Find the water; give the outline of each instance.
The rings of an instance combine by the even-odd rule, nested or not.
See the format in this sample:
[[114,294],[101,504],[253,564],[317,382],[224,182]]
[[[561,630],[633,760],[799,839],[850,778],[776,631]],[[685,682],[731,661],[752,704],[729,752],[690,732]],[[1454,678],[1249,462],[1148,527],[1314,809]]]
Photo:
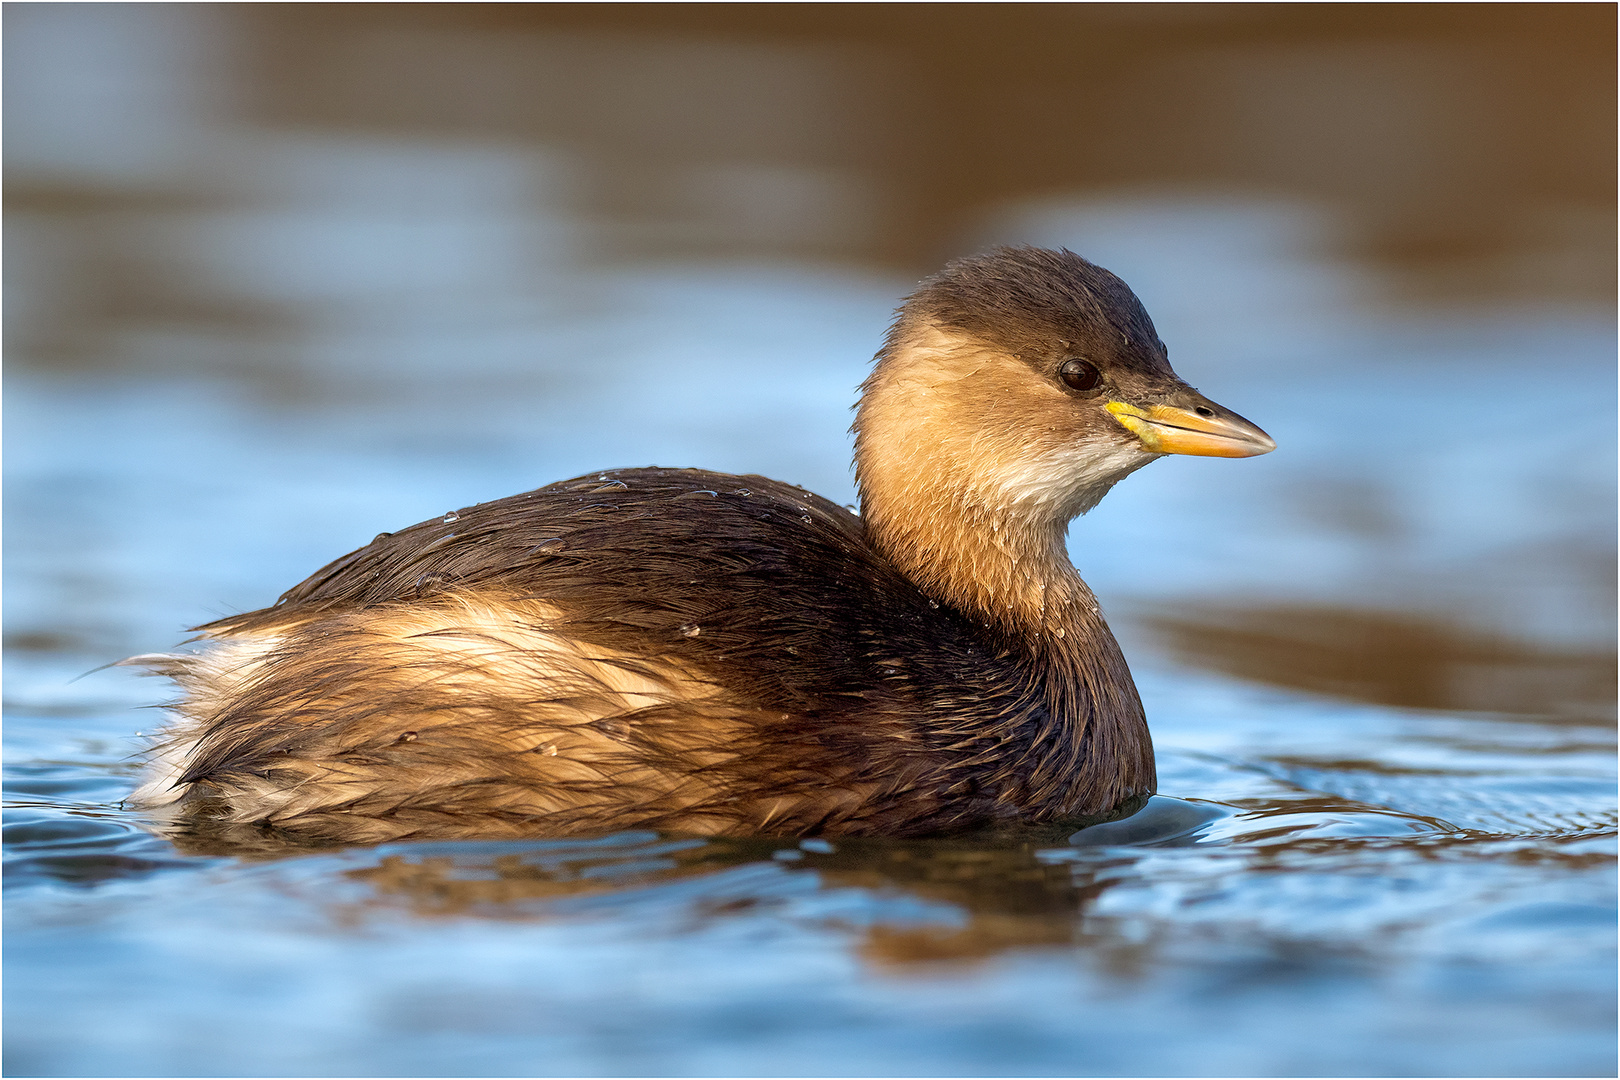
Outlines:
[[[121,807],[167,687],[103,663],[172,646],[184,626],[264,604],[326,560],[387,530],[572,474],[651,462],[766,473],[849,503],[847,407],[903,280],[790,265],[619,266],[574,283],[599,303],[524,322],[504,347],[459,353],[422,331],[416,360],[359,355],[341,326],[237,377],[131,361],[130,374],[12,371],[6,393],[6,1070],[13,1075],[1034,1074],[1127,1075],[1587,1075],[1613,1072],[1615,926],[1611,418],[1613,349],[1608,321],[1576,309],[1400,310],[1363,303],[1345,269],[1278,249],[1130,247],[1164,217],[1219,226],[1232,207],[1093,204],[1023,218],[1026,238],[1060,243],[1076,227],[1121,245],[1095,254],[1139,287],[1183,376],[1274,434],[1278,452],[1249,462],[1168,459],[1129,479],[1071,533],[1071,549],[1125,643],[1155,731],[1162,794],[1131,818],[1086,830],[908,841],[694,840],[634,832],[566,842],[401,844],[335,851],[241,850],[199,838],[177,847]],[[1202,260],[1207,280],[1240,282],[1211,321],[1207,291],[1178,285]],[[1288,304],[1268,309],[1277,280],[1293,283]]]
[[[14,1075],[1056,1074],[1063,1075],[1613,1075],[1615,997],[1613,12],[1593,5],[944,7],[8,4],[6,32],[5,1070]],[[850,503],[848,407],[894,304],[933,263],[996,241],[1066,244],[1119,272],[1142,294],[1183,377],[1276,436],[1278,452],[1252,461],[1166,460],[1130,478],[1072,530],[1071,550],[1130,656],[1156,737],[1162,793],[1130,818],[1090,828],[911,841],[702,841],[632,832],[583,840],[312,851],[165,839],[121,806],[171,688],[108,662],[173,646],[186,626],[262,605],[330,559],[386,531],[565,477],[653,463],[766,474]]]

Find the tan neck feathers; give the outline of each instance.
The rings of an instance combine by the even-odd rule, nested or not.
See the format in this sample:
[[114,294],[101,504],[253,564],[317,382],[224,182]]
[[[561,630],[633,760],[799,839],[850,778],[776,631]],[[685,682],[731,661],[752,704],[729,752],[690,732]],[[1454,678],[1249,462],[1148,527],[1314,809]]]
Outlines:
[[1045,431],[1028,422],[1029,398],[1045,392],[1022,363],[975,342],[931,327],[892,341],[864,389],[856,423],[856,464],[864,517],[873,540],[884,554],[931,595],[1012,631],[1067,634],[1077,613],[1096,603],[1067,558],[1064,541],[1068,520],[1095,501],[1072,483],[1073,468],[1062,459],[1075,448],[1044,443]]

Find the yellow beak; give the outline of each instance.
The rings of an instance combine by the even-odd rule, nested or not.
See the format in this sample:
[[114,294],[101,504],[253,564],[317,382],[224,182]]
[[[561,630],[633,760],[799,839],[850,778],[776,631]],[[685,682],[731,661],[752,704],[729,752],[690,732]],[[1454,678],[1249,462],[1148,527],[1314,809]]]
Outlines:
[[1207,416],[1191,410],[1167,405],[1155,405],[1144,410],[1118,401],[1109,401],[1105,407],[1119,423],[1138,437],[1146,449],[1154,453],[1241,458],[1265,454],[1275,449],[1276,444],[1263,430],[1241,417],[1223,410],[1219,414],[1210,409]]

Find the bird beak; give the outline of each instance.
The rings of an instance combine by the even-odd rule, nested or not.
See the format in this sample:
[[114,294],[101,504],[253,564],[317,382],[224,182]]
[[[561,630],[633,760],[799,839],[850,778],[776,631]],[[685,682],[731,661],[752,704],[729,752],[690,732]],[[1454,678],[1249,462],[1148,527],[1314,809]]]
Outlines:
[[1263,430],[1240,416],[1210,403],[1207,417],[1193,410],[1159,403],[1143,409],[1119,401],[1109,401],[1105,407],[1120,424],[1137,436],[1147,450],[1154,453],[1241,458],[1261,455],[1274,450],[1276,444]]

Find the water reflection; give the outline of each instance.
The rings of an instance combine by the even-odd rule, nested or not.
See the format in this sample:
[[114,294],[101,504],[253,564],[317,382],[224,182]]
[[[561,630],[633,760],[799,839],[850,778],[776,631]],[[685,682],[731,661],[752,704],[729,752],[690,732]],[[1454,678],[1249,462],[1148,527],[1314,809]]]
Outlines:
[[1159,797],[1137,830],[1083,848],[1065,843],[1066,829],[1023,830],[1021,834],[917,840],[761,841],[664,839],[650,834],[620,834],[594,842],[390,846],[374,864],[345,872],[348,879],[366,884],[376,903],[403,904],[415,915],[573,919],[631,908],[697,922],[775,913],[800,919],[805,913],[784,911],[789,897],[804,895],[796,880],[817,892],[865,897],[857,904],[824,916],[817,904],[809,905],[812,921],[853,934],[852,949],[866,961],[882,966],[974,961],[1021,948],[1111,945],[1111,933],[1085,934],[1081,919],[1132,862],[1131,849],[1190,842],[1189,829],[1222,817],[1223,810]]
[[[1389,862],[1400,849],[1434,859],[1454,845],[1480,845],[1496,838],[1439,820],[1317,793],[1241,801],[1233,807],[1157,796],[1132,816],[1067,835],[1065,828],[1025,829],[989,835],[901,841],[864,839],[791,841],[684,839],[626,832],[594,840],[390,845],[357,855],[365,865],[341,873],[365,887],[364,900],[329,886],[324,875],[295,871],[295,877],[354,919],[354,905],[404,909],[416,916],[556,920],[637,917],[684,926],[689,933],[713,920],[767,917],[804,921],[850,934],[853,952],[878,968],[980,961],[1004,953],[1033,948],[1098,949],[1141,955],[1108,919],[1104,895],[1114,886],[1141,887],[1142,860],[1154,852],[1187,851],[1194,876],[1224,878],[1242,867],[1317,875]],[[1572,852],[1573,866],[1601,864],[1602,855]],[[805,900],[810,895],[848,897],[849,903]]]
[[1176,657],[1182,661],[1259,681],[1354,699],[1410,708],[1510,714],[1587,723],[1612,722],[1615,712],[1616,661],[1612,651],[1553,649],[1406,612],[1368,611],[1312,605],[1258,607],[1202,603],[1145,615],[1144,620]]

